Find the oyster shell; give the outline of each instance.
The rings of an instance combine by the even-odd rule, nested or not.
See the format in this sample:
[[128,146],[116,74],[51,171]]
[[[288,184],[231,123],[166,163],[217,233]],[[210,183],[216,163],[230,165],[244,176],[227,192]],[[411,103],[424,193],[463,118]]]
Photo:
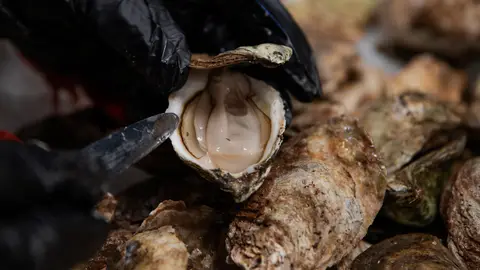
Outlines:
[[373,245],[369,243],[364,241],[361,241],[352,251],[351,253],[342,259],[340,263],[336,265],[334,269],[339,270],[351,270],[351,266],[353,262],[358,256],[364,252]]
[[364,115],[360,122],[365,129],[370,135],[387,168],[388,176],[387,194],[383,210],[386,215],[399,223],[414,226],[424,226],[429,224],[434,218],[437,213],[439,197],[444,183],[448,177],[449,163],[462,153],[466,142],[465,134],[461,131],[455,132],[461,125],[461,117],[448,106],[420,93],[408,92],[396,97],[380,100],[374,103]]
[[187,248],[183,242],[176,236],[175,229],[171,226],[166,226],[158,229],[159,230],[146,231],[135,235],[125,244],[126,246],[123,257],[118,266],[118,270],[141,270],[145,269],[160,270],[180,270],[187,269],[188,261],[188,253]]
[[416,52],[430,52],[454,59],[466,57],[473,52],[478,54],[480,50],[479,42],[480,38],[480,4],[474,0],[424,0],[420,1],[408,0],[382,0],[379,10],[383,41],[382,47],[393,48],[404,48]]
[[462,167],[454,180],[453,178],[451,189],[449,193],[447,201],[444,206],[445,210],[446,222],[449,234],[448,237],[448,247],[460,261],[464,263],[471,269],[477,269],[480,263],[480,209],[479,205],[480,199],[480,158],[469,159]]
[[230,65],[245,63],[259,63],[270,68],[287,62],[293,52],[289,47],[270,44],[263,44],[255,47],[242,47],[213,57],[205,56],[195,56],[189,78],[184,87],[169,96],[169,106],[167,111],[179,115],[181,120],[179,127],[170,138],[175,151],[180,158],[195,169],[207,179],[219,183],[222,189],[232,193],[237,203],[245,200],[262,184],[263,178],[269,173],[269,162],[281,145],[286,125],[286,109],[280,93],[265,83],[239,72],[228,69]]
[[352,251],[365,235],[369,226],[380,209],[385,191],[385,170],[377,157],[371,141],[355,121],[347,117],[336,117],[324,125],[315,127],[292,139],[283,147],[282,151],[275,160],[271,173],[260,188],[247,202],[230,225],[226,243],[231,260],[244,269],[324,269],[337,263]]
[[118,261],[122,258],[122,248],[125,243],[134,235],[131,231],[123,229],[117,229],[111,231],[108,235],[106,240],[99,251],[91,258],[87,262],[74,266],[71,270],[97,270],[108,269],[111,267],[115,266]]
[[451,162],[455,158],[460,156],[463,151],[466,144],[466,137],[464,133],[460,133],[447,144],[439,149],[431,152],[410,163],[402,169],[398,171],[389,178],[389,183],[387,191],[387,196],[384,203],[384,210],[387,215],[396,221],[404,224],[416,226],[422,226],[430,224],[437,215],[439,200],[446,181],[449,179]]
[[[224,242],[227,225],[221,213],[205,205],[187,207],[183,201],[177,201],[167,200],[158,205],[143,222],[136,232],[136,236],[139,235],[149,234],[150,241],[163,242],[162,238],[173,238],[170,234],[160,233],[166,230],[171,230],[176,238],[185,245],[188,257],[187,264],[183,264],[183,255],[180,258],[182,262],[180,270],[185,269],[205,270],[222,269],[227,269],[232,268],[225,263],[226,252]],[[155,254],[159,258],[169,256],[169,250],[161,246],[155,246],[146,246],[144,252],[151,254]],[[132,267],[140,265],[141,261],[134,261],[128,262],[128,258],[124,258],[121,264],[128,264]],[[128,243],[134,246],[139,244],[135,242]],[[125,256],[131,256],[126,251]],[[182,249],[180,254],[184,254]],[[126,245],[127,250],[130,248]]]
[[429,54],[423,54],[414,57],[400,73],[394,77],[389,85],[389,89],[388,94],[396,96],[406,92],[416,91],[427,94],[433,98],[445,102],[449,102],[457,104],[461,103],[463,92],[466,88],[467,84],[467,74],[462,70],[458,70],[451,67],[446,63],[435,58]]
[[322,100],[318,99],[310,103],[303,103],[293,99],[292,102],[292,112],[295,117],[293,117],[291,124],[285,132],[286,139],[291,138],[312,127],[318,125],[326,124],[330,118],[345,115],[347,112],[345,107],[341,104],[337,102],[329,100]]
[[371,247],[357,257],[353,263],[351,270],[370,270],[393,269],[400,269],[411,270],[422,269],[426,270],[433,269],[438,270],[442,269],[449,270],[466,270],[456,258],[450,253],[448,249],[443,246],[441,240],[433,236],[424,234],[403,234],[383,241]]

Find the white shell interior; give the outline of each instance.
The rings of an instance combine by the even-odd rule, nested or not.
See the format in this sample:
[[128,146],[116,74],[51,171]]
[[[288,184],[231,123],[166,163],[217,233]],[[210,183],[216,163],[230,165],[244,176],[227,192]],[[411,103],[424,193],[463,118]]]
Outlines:
[[180,116],[181,121],[179,127],[170,138],[174,149],[181,158],[197,165],[207,170],[220,169],[235,176],[253,172],[256,165],[268,159],[279,146],[279,136],[285,131],[285,113],[282,99],[277,91],[265,83],[247,76],[242,73],[234,72],[225,69],[218,74],[209,77],[211,70],[191,70],[189,78],[184,87],[170,95],[167,112],[175,113]]

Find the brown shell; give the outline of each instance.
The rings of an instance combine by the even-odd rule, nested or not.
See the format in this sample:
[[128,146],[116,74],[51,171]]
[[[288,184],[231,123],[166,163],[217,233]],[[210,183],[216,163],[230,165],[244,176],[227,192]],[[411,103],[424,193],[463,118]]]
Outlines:
[[448,179],[450,174],[450,168],[453,160],[461,155],[464,150],[466,143],[466,135],[462,132],[458,132],[450,142],[436,150],[428,153],[409,164],[400,170],[392,174],[388,179],[387,195],[383,207],[385,214],[397,222],[403,224],[414,226],[425,226],[433,222],[437,214],[439,200],[445,183]]
[[317,50],[317,63],[324,93],[325,96],[334,101],[343,104],[349,113],[358,113],[362,111],[366,105],[372,101],[381,97],[385,94],[385,77],[382,71],[365,64],[357,52],[355,45],[351,44],[337,43],[326,44]]
[[272,171],[260,189],[247,201],[245,206],[236,216],[235,220],[231,223],[226,244],[232,261],[245,269],[324,269],[337,263],[353,249],[364,236],[381,206],[386,186],[384,168],[378,159],[371,141],[355,121],[347,117],[332,118],[326,125],[315,127],[292,139],[286,144],[273,164]]
[[406,234],[404,235],[399,235],[381,242],[371,247],[357,257],[352,265],[352,270],[415,270],[438,270],[442,269],[447,270],[466,270],[447,249],[442,245],[441,240],[433,236],[424,234]]
[[256,64],[257,63],[267,67],[273,68],[285,63],[289,60],[293,53],[292,49],[286,46],[266,43],[268,44],[261,44],[256,46],[240,47],[214,56],[210,56],[205,54],[193,54],[189,65],[191,68],[202,69],[209,69],[226,67],[246,63]]
[[181,240],[177,238],[174,227],[169,226],[165,226],[156,230],[146,231],[135,235],[126,243],[126,247],[124,251],[124,255],[118,266],[118,270],[186,270],[187,268],[189,254],[185,245]]
[[218,185],[221,190],[226,192],[232,194],[234,200],[238,203],[245,201],[250,196],[259,188],[270,171],[272,161],[276,156],[279,150],[280,145],[283,141],[283,135],[279,136],[277,141],[278,147],[270,153],[270,155],[267,159],[256,165],[252,173],[246,173],[239,177],[236,177],[219,169],[210,170],[206,170],[200,166],[180,157],[184,162],[192,168],[202,177],[206,180]]
[[451,193],[448,199],[448,203],[445,207],[446,221],[449,233],[448,240],[448,246],[451,251],[471,269],[477,269],[480,264],[480,169],[480,158],[474,158],[465,163],[458,173],[456,178],[453,182],[451,188]]
[[[136,235],[141,235],[147,232],[154,232],[172,228],[175,236],[181,243],[185,245],[188,257],[188,261],[184,269],[208,270],[219,269],[227,269],[225,261],[226,255],[224,243],[226,229],[228,226],[221,215],[211,208],[206,206],[200,206],[188,208],[183,201],[177,201],[165,200],[157,206],[143,222],[136,232]],[[167,258],[169,250],[163,250],[164,246],[149,246],[147,252],[160,257],[165,256]],[[172,238],[169,234],[162,233],[150,236],[153,237],[163,237]],[[179,258],[184,259],[181,255]],[[159,239],[154,241],[160,241]]]
[[106,240],[101,248],[96,255],[91,258],[86,262],[78,265],[72,268],[72,270],[97,270],[106,269],[115,265],[122,257],[122,250],[125,244],[133,235],[131,231],[123,229],[118,229],[110,232]]
[[291,124],[285,132],[285,137],[293,137],[297,135],[303,131],[308,129],[314,126],[319,125],[325,124],[330,118],[335,117],[341,116],[347,113],[345,107],[341,104],[337,102],[328,100],[315,100],[309,103],[303,103],[296,100],[292,100],[292,114],[296,117],[293,117]]
[[383,0],[380,10],[380,23],[382,27],[382,34],[384,41],[384,47],[406,48],[418,52],[431,52],[452,58],[458,58],[467,56],[473,51],[478,52],[480,49],[480,4],[474,0],[457,0],[453,1],[443,0],[424,0],[420,1],[404,0]]
[[103,199],[96,205],[96,212],[100,215],[104,217],[108,222],[111,222],[114,217],[117,205],[118,205],[118,200],[111,194],[105,194]]
[[456,130],[461,127],[462,121],[461,115],[451,107],[425,94],[417,92],[407,92],[400,95],[377,101],[368,109],[360,121],[365,129],[371,136],[374,143],[387,168],[388,174],[387,194],[384,206],[384,213],[398,223],[414,226],[426,226],[433,221],[437,213],[439,197],[444,183],[448,178],[449,164],[463,152],[466,142],[465,133]]
[[455,69],[451,67],[446,63],[435,58],[429,54],[421,54],[410,61],[399,74],[394,77],[389,85],[389,89],[388,94],[395,96],[407,92],[416,91],[427,94],[433,98],[444,102],[459,103],[462,101],[462,95],[467,85],[467,75],[464,71]]
[[[393,97],[374,101],[370,107],[361,118],[360,122],[372,139],[387,168],[389,174],[396,171],[411,161],[413,157],[426,148],[435,135],[441,132],[447,132],[459,128],[462,123],[462,115],[449,106],[434,100],[426,95],[418,92],[409,92]],[[438,144],[429,147],[432,148],[438,147]]]
[[364,241],[361,241],[352,251],[352,252],[343,258],[340,263],[337,264],[334,269],[337,270],[350,270],[353,262],[357,257],[365,251],[372,246],[372,245]]

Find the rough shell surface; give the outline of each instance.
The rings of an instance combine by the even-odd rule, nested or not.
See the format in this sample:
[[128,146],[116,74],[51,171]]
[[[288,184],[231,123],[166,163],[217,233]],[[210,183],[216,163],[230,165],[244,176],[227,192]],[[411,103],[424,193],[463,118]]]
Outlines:
[[381,206],[385,190],[385,170],[378,159],[371,141],[354,120],[346,117],[334,118],[324,125],[315,127],[294,138],[286,144],[274,163],[271,173],[262,186],[246,203],[245,207],[237,214],[235,220],[231,223],[227,239],[227,249],[233,262],[245,269],[324,269],[337,263],[352,251],[365,234]]
[[119,269],[122,270],[179,270],[187,269],[188,261],[188,253],[187,248],[183,242],[177,238],[174,227],[166,226],[157,230],[147,231],[137,234],[130,239],[126,244],[123,257],[119,265]]
[[381,99],[374,102],[361,118],[360,122],[372,139],[387,168],[389,174],[396,171],[412,160],[413,157],[423,149],[436,133],[443,131],[453,130],[459,127],[462,122],[462,116],[455,110],[449,106],[434,100],[423,94],[416,92],[410,92],[386,99]]
[[292,99],[292,111],[295,116],[293,119],[291,124],[285,132],[286,137],[293,137],[306,130],[316,125],[326,124],[330,118],[334,117],[338,117],[343,115],[347,113],[346,108],[341,104],[337,102],[328,100],[316,100],[310,103],[302,103]]
[[388,177],[387,195],[384,204],[383,209],[387,216],[399,223],[411,226],[423,227],[428,225],[433,222],[437,214],[440,196],[453,168],[451,168],[453,161],[461,155],[465,148],[466,142],[466,136],[462,131],[454,135],[450,142],[436,150],[425,154]]
[[471,269],[477,269],[480,264],[480,169],[480,158],[475,158],[466,162],[459,171],[456,178],[452,183],[451,190],[445,212],[447,225],[449,234],[448,239],[448,247],[453,253]]
[[212,269],[226,269],[226,262],[225,264],[226,254],[224,245],[225,239],[225,233],[228,226],[221,215],[211,208],[206,206],[199,206],[187,208],[184,202],[167,200],[162,202],[144,221],[137,231],[138,234],[147,231],[154,231],[164,227],[172,226],[175,230],[175,234],[186,246],[189,254],[188,263],[188,269],[205,270]]
[[257,46],[246,46],[222,53],[215,56],[201,55],[196,54],[192,55],[190,66],[191,68],[202,69],[207,69],[231,66],[236,64],[251,63],[259,63],[266,67],[276,67],[285,63],[291,58],[293,52],[290,47],[273,44],[261,44]]
[[385,200],[384,213],[398,223],[414,226],[426,226],[432,222],[437,212],[439,198],[444,181],[448,178],[448,163],[461,154],[466,144],[466,136],[461,132],[452,132],[461,127],[461,115],[449,106],[434,99],[428,95],[416,92],[407,92],[399,95],[376,101],[366,112],[360,121],[365,130],[370,134],[375,145],[387,168],[388,176],[387,196]]
[[419,269],[426,270],[466,270],[456,259],[442,243],[441,240],[433,236],[424,234],[403,234],[383,241],[371,247],[357,257],[353,263],[351,270],[401,270],[415,270]]

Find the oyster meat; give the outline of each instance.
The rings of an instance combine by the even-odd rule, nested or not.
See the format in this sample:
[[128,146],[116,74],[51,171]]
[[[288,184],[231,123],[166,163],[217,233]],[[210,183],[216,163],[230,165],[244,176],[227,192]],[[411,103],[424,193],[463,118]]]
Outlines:
[[452,161],[462,153],[466,143],[466,135],[461,130],[461,116],[450,107],[423,94],[416,92],[408,92],[397,96],[376,101],[372,105],[363,116],[360,122],[365,129],[370,135],[387,168],[388,176],[387,194],[383,209],[386,215],[399,223],[414,226],[425,226],[432,222],[437,213],[439,199],[444,182],[448,179],[449,168]]
[[271,172],[259,190],[249,199],[230,225],[226,243],[230,258],[236,264],[244,269],[325,269],[336,264],[353,250],[365,235],[368,228],[381,207],[386,185],[384,168],[378,159],[371,141],[353,119],[346,117],[335,117],[323,126],[316,126],[289,140],[284,146],[275,161]]
[[290,58],[292,50],[288,47],[271,44],[263,44],[255,47],[244,47],[212,57],[204,56],[196,56],[187,82],[182,88],[169,96],[169,105],[167,112],[177,113],[181,119],[179,127],[170,138],[175,151],[181,159],[194,168],[207,179],[219,183],[222,189],[232,193],[237,202],[243,201],[258,188],[269,171],[269,162],[281,145],[286,125],[286,108],[279,92],[264,82],[227,68],[231,65],[243,63],[258,63],[270,67],[282,64]]
[[396,269],[415,270],[419,269],[430,270],[466,270],[456,258],[450,253],[448,249],[443,246],[441,240],[433,236],[425,234],[403,234],[383,241],[371,247],[357,257],[353,263],[351,270],[369,270]]

